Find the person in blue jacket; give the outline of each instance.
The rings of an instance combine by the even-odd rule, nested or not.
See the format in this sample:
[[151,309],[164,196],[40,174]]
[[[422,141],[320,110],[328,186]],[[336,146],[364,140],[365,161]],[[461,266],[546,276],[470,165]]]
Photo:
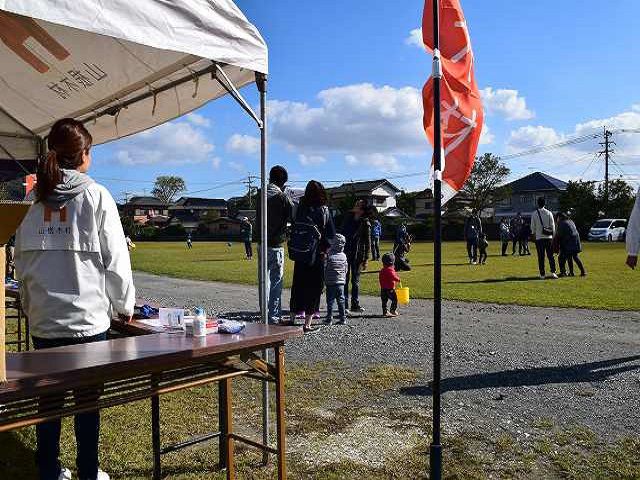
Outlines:
[[382,227],[381,223],[379,219],[375,219],[372,223],[371,232],[371,248],[372,260],[376,261],[380,260],[380,251],[379,244],[382,233]]

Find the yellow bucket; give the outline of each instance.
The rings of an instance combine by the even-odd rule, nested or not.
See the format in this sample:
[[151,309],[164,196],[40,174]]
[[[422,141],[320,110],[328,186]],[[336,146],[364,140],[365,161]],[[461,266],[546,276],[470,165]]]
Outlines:
[[396,291],[397,296],[398,300],[398,303],[404,305],[409,304],[410,300],[410,292],[409,287],[402,287],[401,283],[400,286],[395,289]]

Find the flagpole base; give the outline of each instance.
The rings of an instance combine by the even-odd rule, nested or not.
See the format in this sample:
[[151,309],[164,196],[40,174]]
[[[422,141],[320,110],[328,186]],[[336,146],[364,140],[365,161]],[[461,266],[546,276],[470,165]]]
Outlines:
[[442,472],[442,446],[439,444],[430,444],[430,480],[441,480]]

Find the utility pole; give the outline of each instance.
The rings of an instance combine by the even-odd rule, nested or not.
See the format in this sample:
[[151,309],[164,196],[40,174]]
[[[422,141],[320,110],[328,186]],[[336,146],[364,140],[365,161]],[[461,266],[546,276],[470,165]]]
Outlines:
[[249,209],[253,208],[252,200],[253,182],[260,179],[260,177],[255,176],[251,175],[248,175],[247,180],[243,182],[247,186],[248,190],[248,192]]
[[605,148],[597,154],[600,156],[604,155],[605,161],[605,168],[604,191],[604,202],[603,209],[606,215],[609,201],[609,165],[610,157],[615,151],[610,147],[616,143],[611,140],[613,133],[604,126],[603,129],[604,141],[598,143]]
[[125,201],[125,203],[128,203],[129,199],[129,197],[132,193],[133,192],[125,191],[121,193],[124,197]]

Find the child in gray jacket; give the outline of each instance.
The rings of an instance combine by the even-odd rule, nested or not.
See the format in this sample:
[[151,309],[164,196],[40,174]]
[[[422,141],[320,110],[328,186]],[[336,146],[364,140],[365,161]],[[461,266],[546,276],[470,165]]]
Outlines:
[[348,264],[346,254],[343,252],[346,241],[344,236],[337,233],[331,243],[330,249],[326,259],[325,270],[326,297],[327,299],[327,316],[324,324],[330,325],[333,317],[332,312],[334,301],[337,301],[339,316],[339,321],[336,323],[342,325],[346,324],[344,290],[346,279]]

